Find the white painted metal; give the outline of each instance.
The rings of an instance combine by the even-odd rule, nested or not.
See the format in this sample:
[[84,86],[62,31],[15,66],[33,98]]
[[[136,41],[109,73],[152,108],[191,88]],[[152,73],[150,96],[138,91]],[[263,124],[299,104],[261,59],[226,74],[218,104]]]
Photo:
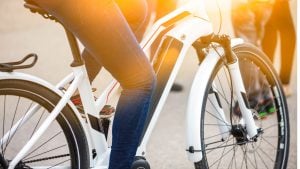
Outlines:
[[[217,119],[217,124],[218,122],[220,132],[222,136],[222,139],[225,140],[228,138],[230,133],[229,132],[231,129],[231,125],[227,120],[225,116],[224,110],[220,107],[217,100],[215,95],[213,94],[211,94],[210,99],[212,105],[214,105],[215,111],[212,111],[212,112]],[[213,82],[212,88],[213,92],[217,93],[216,90],[214,83]]]
[[97,160],[97,162],[95,166],[95,169],[97,169],[99,167],[106,167],[106,169],[107,169],[109,165],[109,161],[111,150],[112,149],[108,148],[107,151],[102,154],[101,153],[101,158]]
[[[212,27],[210,23],[209,22],[202,19],[198,18],[195,17],[184,21],[179,24],[169,32],[166,35],[174,38],[182,42],[183,43],[183,47],[178,58],[173,70],[168,81],[164,91],[158,104],[156,108],[153,116],[149,125],[147,129],[144,137],[139,147],[136,155],[139,156],[144,156],[146,151],[146,146],[148,142],[149,138],[158,119],[163,106],[169,93],[171,86],[173,83],[183,61],[186,54],[192,43],[196,41],[199,37],[204,36],[206,36],[212,33]],[[191,33],[193,32],[198,32],[196,33]],[[184,38],[182,38],[183,36],[184,34]]]
[[57,89],[63,88],[71,83],[71,82],[74,78],[74,73],[71,73],[68,75],[56,85]]
[[112,80],[110,83],[105,89],[99,97],[97,98],[96,103],[96,111],[99,113],[105,105],[108,98],[109,93],[110,95],[114,95],[117,90],[120,86],[118,82],[116,80]]
[[190,19],[186,20],[185,20],[180,23],[173,29],[168,32],[167,35],[175,38],[187,45],[191,46],[196,40],[203,36],[206,36],[212,34],[213,32],[212,24],[208,21],[197,17],[191,17]]
[[[213,49],[209,49],[209,51],[203,62],[201,64],[196,74],[191,88],[189,97],[188,101],[187,114],[186,130],[187,136],[186,135],[187,140],[187,144],[186,149],[192,147],[196,150],[201,150],[200,126],[201,120],[200,122],[203,105],[203,98],[204,100],[206,86],[209,81],[209,79],[213,72],[217,64],[220,59],[218,53],[223,55],[224,53],[223,49],[219,48],[218,47],[217,52]],[[187,151],[188,159],[193,162],[199,162],[202,158],[202,152],[196,152],[192,153],[188,152]],[[243,40],[239,39],[233,39],[231,46],[234,47],[238,45],[243,43]],[[220,128],[220,133],[223,130],[229,130],[225,128]],[[242,82],[244,81],[238,81],[235,83]],[[221,110],[219,108],[219,113]],[[222,114],[221,112],[221,116],[223,116]],[[236,77],[231,77],[234,78]]]
[[35,115],[35,113],[42,107],[39,105],[35,105],[29,110],[28,110],[23,117],[21,117],[19,121],[11,127],[11,129],[7,131],[5,135],[1,139],[0,144],[1,146],[5,145],[10,138],[10,137],[15,135],[16,130],[22,127],[27,121],[28,120],[34,115]]
[[250,138],[252,138],[257,135],[257,131],[258,127],[255,124],[254,117],[253,119],[252,111],[246,107],[242,94],[242,93],[246,93],[242,78],[240,72],[239,64],[238,61],[234,63],[229,65],[228,65],[232,81],[233,85],[233,88],[238,100],[238,102],[242,115],[244,121],[246,126],[247,132]]
[[83,105],[84,111],[86,115],[89,114],[97,118],[99,118],[99,112],[96,111],[95,100],[94,101],[94,96],[92,92],[92,88],[89,81],[85,66],[79,66],[81,67],[77,67],[77,69],[80,68],[80,70],[83,74],[82,80],[81,81],[78,86],[78,90],[80,95],[81,101]]
[[[159,34],[161,32],[166,28],[163,26],[162,25],[170,20],[175,17],[184,12],[188,12],[193,16],[200,18],[201,18],[208,21],[209,19],[205,9],[205,5],[204,0],[193,0],[195,1],[190,1],[190,2],[182,6],[168,14],[156,21],[151,28],[151,30],[146,35],[143,39],[140,45],[145,50],[143,51],[147,51],[153,42]],[[204,29],[202,28],[192,32],[203,31],[202,30]],[[191,32],[187,32],[187,34],[191,33]]]
[[[100,96],[95,103],[90,84],[86,75],[86,68],[84,66],[75,68],[73,73],[69,75],[56,85],[56,87],[43,80],[33,76],[21,73],[4,73],[0,72],[0,79],[18,79],[31,81],[43,85],[63,97],[51,114],[51,117],[44,122],[39,130],[35,133],[33,137],[12,161],[9,169],[12,169],[22,158],[47,127],[60,111],[62,107],[68,104],[72,108],[84,129],[88,141],[89,147],[91,168],[98,169],[107,169],[109,159],[110,151],[103,135],[91,129],[89,121],[85,122],[73,104],[69,99],[76,89],[78,87],[86,115],[90,114],[95,117],[99,117],[99,112],[105,104],[106,98],[111,89],[117,81],[110,82],[110,84]],[[204,0],[195,0],[169,14],[156,22],[150,32],[142,42],[141,45],[146,51],[158,35],[165,28],[161,25],[184,11],[191,12],[191,16],[179,22],[167,35],[176,39],[183,43],[183,47],[168,82],[153,116],[152,120],[147,130],[144,138],[137,152],[137,156],[145,156],[146,146],[169,92],[186,54],[191,45],[199,38],[211,34],[213,31],[212,26],[208,19],[205,9]],[[200,120],[203,97],[207,82],[219,59],[218,55],[214,50],[210,50],[207,56],[200,66],[194,80],[189,98],[187,113],[187,150],[191,145],[196,150],[201,150],[200,129]],[[194,153],[188,153],[189,160],[196,162],[201,160],[202,156],[199,151]],[[68,84],[73,81],[65,94],[58,89]],[[95,159],[92,158],[92,149],[96,148],[97,152],[100,156]],[[242,40],[232,40],[236,44],[240,44]],[[231,72],[239,71],[234,66]],[[58,166],[57,168],[67,168],[69,167]],[[224,118],[221,112],[220,117]],[[1,139],[5,142],[5,138]],[[238,83],[240,79],[235,82]],[[221,49],[219,52],[222,53]]]
[[[92,166],[94,166],[98,159],[101,158],[100,156],[102,153],[107,151],[108,145],[107,146],[105,135],[95,130],[91,127],[91,123],[89,118],[87,118],[89,114],[90,115],[93,116],[98,119],[100,118],[100,113],[99,115],[100,110],[97,110],[95,102],[93,93],[92,92],[92,88],[89,81],[85,66],[81,66],[73,68],[73,71],[75,75],[75,79],[77,78],[78,74],[77,72],[81,72],[82,76],[81,80],[76,87],[78,89],[80,96],[84,109],[84,113],[85,113],[88,130],[85,130],[88,132],[84,134],[91,139],[91,146],[95,149],[98,155],[96,157],[91,165]],[[73,81],[71,85],[73,85]]]
[[66,92],[62,99],[61,99],[57,105],[40,127],[33,135],[31,138],[16,156],[11,162],[8,169],[14,169],[15,167],[19,162],[28,152],[36,142],[42,135],[59,114],[63,108],[68,102],[75,91],[82,78],[82,72],[78,71],[75,73],[78,73],[78,76],[76,76],[73,82],[69,88]]
[[236,46],[244,43],[244,40],[240,38],[232,38],[231,41],[231,47],[235,47]]
[[[200,66],[195,76],[190,92],[188,100],[187,110],[186,133],[187,142],[186,149],[188,150],[191,146],[195,150],[201,150],[200,126],[201,122],[201,115],[203,106],[203,100],[205,95],[205,91],[210,78],[217,64],[220,59],[218,53],[213,49],[209,49],[208,54],[200,65]],[[197,152],[191,153],[187,151],[188,158],[191,162],[199,162],[202,158],[202,152]],[[219,53],[223,54],[223,49],[217,48]]]
[[175,65],[171,75],[170,76],[169,80],[167,83],[159,102],[156,108],[150,123],[147,129],[144,137],[139,147],[138,148],[136,155],[139,156],[144,156],[146,151],[146,146],[150,137],[151,134],[156,124],[159,117],[161,111],[165,102],[172,85],[179,70],[184,58],[186,53],[189,48],[186,46],[181,50],[181,54],[179,56],[176,64]]
[[[63,84],[68,84],[67,82],[71,81],[70,80],[70,75],[69,75],[63,80],[59,83],[61,85],[57,85],[57,87],[54,86],[48,82],[38,77],[23,73],[17,72],[5,73],[7,72],[0,72],[0,80],[11,79],[19,80],[30,81],[34,83],[38,84],[52,91],[63,98],[64,94],[59,88]],[[71,107],[77,118],[81,124],[85,132],[85,133],[89,133],[91,129],[91,127],[90,125],[86,123],[85,119],[83,119],[81,115],[78,111],[77,109],[71,101],[69,99],[68,104]],[[89,148],[90,156],[90,163],[91,165],[95,163],[93,158],[92,155],[92,149],[96,148],[95,147],[95,146],[91,137],[88,136],[90,135],[85,134],[86,136]]]
[[[11,79],[20,80],[29,81],[40,85],[45,87],[46,88],[52,91],[58,95],[62,97],[64,93],[56,87],[45,80],[42,79],[35,76],[24,73],[16,72],[6,73],[8,72],[0,72],[0,80]],[[84,123],[82,120],[80,113],[79,113],[74,105],[70,100],[68,103],[68,104],[73,110],[75,114],[82,123]]]

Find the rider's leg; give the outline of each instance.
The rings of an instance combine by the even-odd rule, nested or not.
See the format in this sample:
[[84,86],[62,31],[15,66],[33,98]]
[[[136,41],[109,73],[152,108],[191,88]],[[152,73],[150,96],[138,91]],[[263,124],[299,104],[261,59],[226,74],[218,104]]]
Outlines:
[[[119,0],[116,1],[116,2],[120,8],[126,19],[135,36],[139,42],[142,40],[144,33],[149,22],[151,11],[149,10],[148,9],[146,14],[144,10],[140,10],[141,6],[145,6],[143,7],[147,9],[147,4],[139,4],[133,5],[129,7],[128,5],[129,1]],[[102,64],[97,61],[97,57],[93,57],[88,51],[89,50],[84,49],[82,55],[83,59],[84,58],[87,71],[90,81],[92,82],[100,71],[102,67]],[[133,2],[136,0],[132,0]]]
[[110,169],[129,169],[133,161],[147,114],[150,100],[155,84],[155,77],[154,72],[150,64],[134,36],[134,35],[118,7],[113,1],[109,0],[93,1],[77,0],[79,1],[67,0],[53,0],[49,1],[41,0],[35,0],[38,4],[56,17],[71,31],[75,34],[93,56],[97,56],[97,60],[119,81],[124,90],[121,95],[120,100],[117,106],[113,129],[113,140],[110,161]]

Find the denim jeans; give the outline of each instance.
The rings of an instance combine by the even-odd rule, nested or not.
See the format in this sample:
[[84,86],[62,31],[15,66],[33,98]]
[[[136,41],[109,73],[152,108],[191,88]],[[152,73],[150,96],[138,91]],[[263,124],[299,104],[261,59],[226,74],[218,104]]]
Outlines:
[[[116,3],[119,7],[136,38],[139,42],[141,41],[148,25],[150,19],[151,11],[148,6],[149,5],[146,1],[140,0],[116,0]],[[97,58],[98,57],[93,57],[91,53],[86,49],[84,49],[82,53],[82,57],[83,57],[87,68],[87,72],[90,80],[92,82],[98,74],[100,71],[102,67],[102,62],[101,64]],[[132,5],[132,4],[136,4],[137,5]]]
[[[113,139],[109,169],[130,169],[132,163],[134,158],[144,125],[153,91],[155,86],[156,80],[154,71],[138,43],[135,36],[119,8],[115,2],[111,0],[85,1],[87,0],[53,0],[49,1],[41,0],[33,0],[44,9],[54,16],[70,31],[82,42],[86,49],[95,60],[103,65],[120,83],[123,89],[120,99],[118,103],[113,128]],[[123,0],[123,3],[127,1],[129,5],[144,6],[145,2],[142,0]],[[137,8],[143,11],[144,8]]]

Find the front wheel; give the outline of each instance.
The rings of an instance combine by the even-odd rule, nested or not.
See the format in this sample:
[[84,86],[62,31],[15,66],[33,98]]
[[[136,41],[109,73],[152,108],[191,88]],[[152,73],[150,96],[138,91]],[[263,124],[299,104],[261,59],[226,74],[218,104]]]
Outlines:
[[[41,125],[53,109],[60,99],[61,97],[50,90],[38,84],[32,82],[21,80],[7,79],[9,80],[0,80],[0,157],[0,168],[7,169],[10,162],[19,152]],[[69,106],[65,106],[61,113],[32,148],[19,163],[15,168],[18,169],[33,169],[37,168],[42,169],[53,168],[84,169],[89,168],[89,160],[87,143],[83,129],[71,108]]]
[[[203,157],[202,161],[194,164],[196,169],[218,168],[231,169],[259,169],[281,169],[286,167],[288,158],[289,146],[289,127],[288,112],[286,100],[282,90],[281,84],[271,64],[266,55],[250,44],[241,44],[232,49],[238,58],[241,72],[250,106],[252,110],[256,125],[260,130],[260,135],[256,140],[250,139],[247,135],[237,101],[233,88],[228,69],[221,60],[212,75],[208,84],[204,98],[204,104],[201,117],[201,145]],[[222,119],[220,113],[225,114]]]

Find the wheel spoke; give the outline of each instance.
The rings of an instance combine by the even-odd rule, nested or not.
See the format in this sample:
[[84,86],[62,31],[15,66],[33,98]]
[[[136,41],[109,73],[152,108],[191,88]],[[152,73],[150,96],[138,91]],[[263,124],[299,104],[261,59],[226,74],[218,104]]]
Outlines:
[[44,114],[46,110],[46,108],[41,114],[37,123],[34,128],[34,129],[30,137],[31,139],[36,130]]
[[222,159],[224,156],[224,154],[228,141],[227,141],[225,146],[222,152],[221,157],[219,161],[217,169],[218,169],[221,163]]
[[265,128],[264,127],[264,131],[265,131],[273,127],[275,127],[279,125],[279,123],[278,123],[271,125]]
[[18,108],[20,101],[20,97],[18,97],[18,99],[16,107],[14,113],[13,118],[10,129],[8,137],[8,141],[5,146],[3,154],[5,154],[6,149],[9,143],[10,138],[11,130],[13,126],[15,118]]
[[204,140],[206,140],[219,136],[223,134],[230,133],[228,132],[224,132],[219,134],[218,134],[204,138]]
[[213,164],[208,167],[210,168],[215,165],[218,161],[229,153],[233,148],[232,148],[229,150],[225,153],[224,153],[222,157],[213,162]]
[[32,107],[33,103],[32,101],[31,103],[26,110],[22,117],[20,121],[20,123],[18,123],[18,124],[15,131],[13,133],[11,137],[8,137],[8,140],[6,145],[8,146],[11,141],[15,135],[21,124],[22,124],[26,114],[30,109]]
[[47,168],[48,169],[55,167],[68,161],[70,161],[70,159],[63,161],[54,165],[54,166]]
[[246,158],[245,159],[246,153],[246,152],[243,148],[242,146],[241,148],[243,152],[243,156],[242,163],[240,168],[243,168],[243,165]]
[[24,157],[24,161],[28,161],[30,159],[34,158],[38,156],[40,156],[46,153],[52,152],[52,151],[68,146],[66,145],[61,145],[63,146],[59,146],[47,151],[45,151],[36,155],[28,157],[25,159]]
[[214,88],[216,91],[223,99],[227,104],[229,107],[230,105],[230,103],[220,91],[216,88]]
[[[247,162],[248,162],[250,163],[252,167],[256,168],[255,164],[251,161],[251,158],[247,155],[249,154],[246,154]],[[248,164],[249,163],[247,163],[247,164]]]
[[219,75],[217,75],[218,80],[220,85],[221,87],[222,93],[225,99],[226,95],[224,91],[223,86],[223,85],[220,84],[222,84],[220,80]]
[[44,142],[39,146],[25,156],[24,158],[28,157],[30,155],[41,148],[43,146],[48,143],[56,137],[62,133],[62,131],[59,132]]
[[47,161],[55,159],[62,158],[70,156],[70,154],[60,154],[62,155],[52,156],[46,157],[38,159],[27,161],[22,162],[25,164],[26,164],[38,162],[45,161]]
[[235,147],[233,147],[233,152],[232,157],[227,169],[232,169],[233,162],[235,153]]
[[282,136],[262,136],[265,138],[273,138],[277,139],[281,137]]
[[[222,144],[218,145],[214,148],[207,149],[205,150],[210,150],[205,153],[208,154],[214,150],[224,146],[224,144],[226,144],[231,140],[233,140],[233,138],[228,139],[226,142],[222,142]],[[210,143],[205,145],[206,147],[210,144],[212,143]],[[230,145],[234,145],[234,146],[236,145],[232,144]]]
[[[226,122],[213,114],[207,111],[205,111],[215,118],[220,121],[224,123],[225,125],[226,123]],[[219,114],[221,113],[217,111],[217,108],[216,110]]]
[[268,167],[265,161],[261,156],[259,152],[257,150],[257,156],[258,154],[259,158],[263,163],[267,169],[268,169]]
[[[0,169],[2,165],[5,169],[4,163],[11,163],[28,143],[29,140],[33,139],[33,136],[44,121],[45,118],[52,114],[47,110],[52,110],[60,102],[61,97],[51,90],[36,83],[32,83],[28,81],[9,79],[0,81],[0,123],[1,141],[0,156]],[[30,169],[37,168],[71,168],[88,168],[89,164],[87,147],[85,138],[85,134],[76,116],[73,112],[72,108],[66,106],[47,128],[47,132],[37,139],[32,147],[23,157],[14,168],[26,168]]]
[[210,124],[207,123],[203,125],[212,126],[232,126],[228,124]]
[[[4,137],[5,127],[5,120],[6,116],[5,118],[6,112],[6,95],[4,95],[4,101],[3,112],[4,112],[3,117],[3,121],[2,125],[3,123],[2,128],[2,139]],[[4,156],[3,142],[1,142],[1,152]]]
[[[280,85],[277,79],[272,72],[268,72],[270,68],[262,58],[255,56],[255,59],[251,59],[253,52],[249,59],[248,55],[242,56],[238,54],[240,66],[247,68],[247,72],[241,67],[241,73],[246,91],[247,97],[253,110],[254,108],[258,113],[267,112],[270,106],[274,112],[270,113],[265,119],[259,120],[255,120],[255,124],[264,130],[256,142],[246,139],[242,141],[242,131],[237,131],[234,133],[230,129],[232,125],[244,125],[241,120],[241,116],[236,113],[238,106],[236,94],[234,92],[231,76],[227,66],[222,64],[218,66],[217,72],[214,72],[209,84],[213,89],[214,93],[218,93],[222,106],[221,110],[213,97],[215,97],[210,91],[206,91],[206,106],[201,117],[203,121],[200,127],[204,127],[201,134],[203,151],[204,156],[210,169],[215,169],[223,168],[232,169],[247,169],[274,168],[276,162],[284,159],[286,151],[282,151],[279,146],[278,140],[286,140],[286,134],[281,136],[282,126],[288,125],[288,120],[285,115],[286,111],[286,106],[282,98]],[[228,126],[230,131],[222,133],[221,131]],[[225,142],[222,139],[222,135],[229,135]],[[218,114],[224,111],[225,119]],[[248,51],[242,51],[243,54]]]
[[263,150],[260,148],[259,149],[267,158],[268,156],[268,160],[269,158],[272,162],[276,162],[267,154],[269,153],[267,153]]
[[262,139],[263,140],[271,147],[276,150],[276,147],[271,143],[263,137],[261,137]]
[[[258,169],[257,164],[256,151],[254,151],[253,156],[254,156],[255,164],[255,169]],[[254,150],[254,145],[252,143],[251,145]]]

